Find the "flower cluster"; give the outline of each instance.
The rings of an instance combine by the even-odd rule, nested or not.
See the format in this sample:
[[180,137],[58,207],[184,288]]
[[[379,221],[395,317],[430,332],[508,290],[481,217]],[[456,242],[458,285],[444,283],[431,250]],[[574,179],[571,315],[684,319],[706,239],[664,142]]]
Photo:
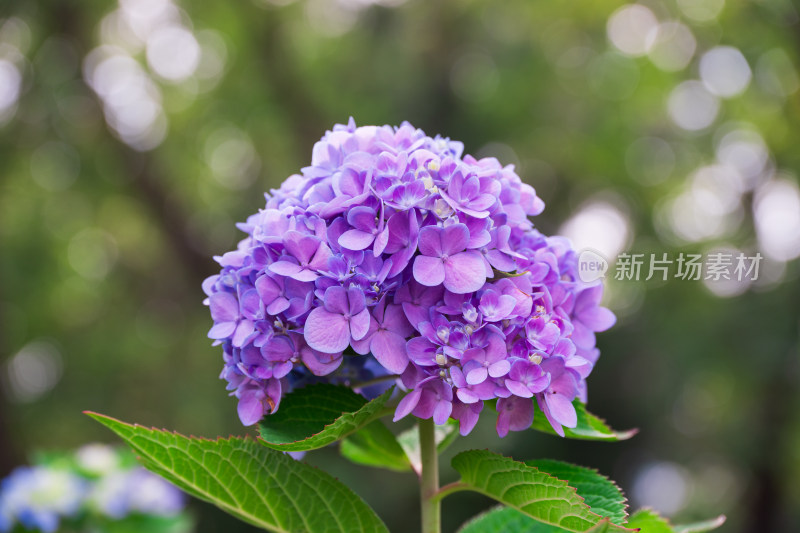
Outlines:
[[539,234],[528,217],[540,214],[545,206],[532,187],[522,182],[512,166],[502,166],[496,159],[462,156],[462,143],[428,135],[406,123],[398,127],[356,127],[352,119],[348,125],[337,125],[314,146],[311,164],[266,195],[266,207],[237,227],[248,234],[235,251],[216,258],[223,270],[203,283],[214,324],[208,336],[222,345],[225,365],[221,376],[239,400],[238,414],[246,426],[277,410],[286,390],[317,375],[336,380],[339,375],[396,376],[408,393],[397,406],[395,420],[410,414],[442,424],[450,417],[459,421],[462,435],[472,430],[486,401],[496,401],[498,434],[526,428],[532,423],[535,400],[557,433],[577,424],[573,400],[586,398],[585,382],[598,356],[594,333],[611,327],[615,315],[599,305],[603,286],[582,284],[577,277],[577,257],[566,239]]
[[79,449],[74,455],[48,456],[41,464],[16,468],[0,485],[0,532],[13,531],[17,523],[27,530],[46,532],[57,532],[63,520],[75,525],[85,525],[94,531],[99,523],[123,521],[129,517],[144,516],[163,518],[159,531],[166,533],[174,531],[185,531],[189,519],[180,515],[185,503],[183,493],[157,476],[140,467],[136,467],[132,457],[106,445],[92,444]]

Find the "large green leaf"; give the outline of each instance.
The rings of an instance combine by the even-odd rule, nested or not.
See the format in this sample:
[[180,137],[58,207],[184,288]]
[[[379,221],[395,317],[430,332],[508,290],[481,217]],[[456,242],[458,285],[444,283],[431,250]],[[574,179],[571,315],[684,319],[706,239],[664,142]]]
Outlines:
[[407,471],[411,469],[410,462],[394,434],[380,420],[376,420],[341,441],[340,450],[342,455],[355,463],[385,468],[396,471]]
[[[401,433],[397,439],[409,461],[412,468],[419,475],[421,471],[421,460],[419,430],[419,425],[415,424],[413,427]],[[455,420],[449,419],[444,425],[434,425],[434,435],[438,453],[440,454],[450,446],[458,436],[458,424]]]
[[[577,415],[578,422],[576,428],[564,428],[565,436],[569,438],[588,440],[616,441],[629,439],[639,431],[635,429],[624,431],[617,431],[608,426],[605,421],[587,411],[584,404],[576,399],[573,402]],[[554,435],[556,434],[544,414],[539,407],[537,402],[534,402],[535,412],[532,427],[535,430]]]
[[363,397],[345,386],[322,383],[307,386],[296,390],[286,395],[276,413],[264,417],[259,425],[261,441],[265,446],[281,451],[303,451],[317,449],[344,438],[385,414],[383,409],[394,388],[390,388],[382,395],[369,402]]
[[234,437],[214,440],[186,437],[178,434],[125,423],[103,415],[86,413],[113,431],[129,444],[145,466],[194,496],[209,502],[242,520],[260,528],[276,532],[332,533],[342,531],[389,533],[385,525],[360,497],[327,473],[260,445],[251,439]]
[[[559,527],[569,532],[586,532],[603,520],[601,516],[591,511],[589,507],[577,493],[575,488],[563,481],[524,463],[492,453],[486,450],[473,450],[460,453],[453,458],[452,466],[462,476],[457,488],[476,491],[494,499],[505,505],[516,509],[541,522]],[[612,522],[605,530],[610,532],[630,531]]]
[[584,503],[588,505],[593,512],[608,518],[615,524],[624,524],[627,517],[627,500],[617,485],[605,476],[592,469],[560,461],[550,460],[539,460],[525,461],[529,466],[533,466],[557,478],[565,481],[572,487],[576,488],[578,495],[584,498]]

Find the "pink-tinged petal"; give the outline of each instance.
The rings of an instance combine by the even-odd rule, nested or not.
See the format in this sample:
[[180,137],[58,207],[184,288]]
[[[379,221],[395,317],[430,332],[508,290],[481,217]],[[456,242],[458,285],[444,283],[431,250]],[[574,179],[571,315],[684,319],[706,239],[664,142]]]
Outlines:
[[325,309],[330,312],[343,315],[349,312],[349,304],[347,290],[340,286],[334,286],[326,289],[323,300]]
[[614,325],[616,321],[615,315],[608,309],[604,307],[595,307],[582,312],[578,315],[579,321],[595,332],[605,331]]
[[446,423],[452,411],[452,403],[448,401],[440,400],[436,405],[433,412],[433,419],[434,423],[438,425],[442,425]]
[[440,258],[421,255],[415,258],[413,269],[413,275],[415,280],[419,283],[426,286],[437,286],[441,284],[445,281],[445,266]]
[[488,371],[489,376],[493,378],[497,378],[505,376],[510,370],[511,366],[508,360],[501,360],[494,363],[489,366]]
[[288,261],[284,261],[280,260],[282,261],[277,261],[269,265],[268,269],[272,272],[278,275],[290,277],[299,273],[304,269],[299,265]]
[[257,391],[246,395],[240,399],[237,407],[237,411],[240,419],[244,426],[248,426],[253,425],[260,421],[268,409],[265,404],[263,392]]
[[307,347],[301,349],[301,359],[305,366],[316,376],[325,376],[336,370],[340,365],[343,359],[342,353],[324,353],[318,352]]
[[371,352],[382,366],[394,374],[401,374],[406,368],[409,362],[409,358],[406,352],[406,342],[404,338],[394,332],[382,330],[372,336],[371,345]]
[[236,323],[233,321],[229,321],[216,324],[209,330],[208,334],[208,338],[217,340],[224,339],[229,337],[233,334],[236,329]]
[[374,235],[371,233],[367,233],[357,229],[352,229],[343,233],[338,240],[339,245],[350,250],[358,251],[366,249],[374,241]]
[[[478,291],[484,284],[486,280],[486,272],[483,259],[480,253],[473,251],[465,251],[457,254],[448,258],[444,265],[444,285],[446,289],[454,293],[460,294],[464,294]],[[415,261],[415,278],[418,282],[423,283],[416,274],[416,265],[421,256]]]
[[219,292],[211,295],[209,298],[210,309],[211,315],[215,322],[224,322],[236,320],[239,316],[239,302],[233,294],[225,292]]
[[548,406],[552,418],[565,427],[572,428],[576,427],[577,423],[577,415],[574,407],[569,399],[562,394],[558,393],[545,393],[545,400]]
[[441,257],[443,248],[442,237],[442,229],[436,226],[425,226],[419,232],[419,237],[418,244],[420,253],[426,256]]
[[488,372],[486,368],[481,366],[468,371],[466,376],[466,380],[469,385],[474,385],[479,384],[485,381],[488,376]]
[[323,308],[317,308],[312,310],[307,319],[304,328],[304,337],[306,341],[311,348],[324,353],[336,353],[341,352],[349,345],[350,339],[350,328],[348,323],[341,314],[333,313],[329,312]]
[[422,393],[421,389],[416,389],[407,394],[398,404],[393,419],[394,423],[408,415],[415,409],[420,399]]
[[443,229],[441,237],[442,247],[442,251],[444,254],[451,255],[464,251],[469,243],[470,235],[468,227],[465,224],[459,223],[448,226]]
[[359,340],[364,338],[368,333],[371,319],[368,311],[365,307],[362,311],[351,317],[349,322],[351,335],[354,340]]

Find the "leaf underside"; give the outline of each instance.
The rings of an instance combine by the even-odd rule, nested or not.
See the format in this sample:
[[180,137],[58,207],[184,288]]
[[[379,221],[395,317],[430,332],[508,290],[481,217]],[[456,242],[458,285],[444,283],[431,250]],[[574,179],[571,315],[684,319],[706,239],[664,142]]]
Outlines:
[[103,415],[86,413],[113,431],[131,446],[145,467],[162,476],[193,496],[209,502],[238,518],[257,527],[279,533],[333,533],[342,531],[372,533],[388,533],[388,529],[363,500],[343,484],[328,474],[279,452],[267,448],[248,438],[202,439],[125,423]]
[[370,466],[381,467],[400,472],[410,470],[411,466],[406,454],[395,436],[381,420],[375,420],[342,441],[340,447],[340,451],[343,456],[355,463]]

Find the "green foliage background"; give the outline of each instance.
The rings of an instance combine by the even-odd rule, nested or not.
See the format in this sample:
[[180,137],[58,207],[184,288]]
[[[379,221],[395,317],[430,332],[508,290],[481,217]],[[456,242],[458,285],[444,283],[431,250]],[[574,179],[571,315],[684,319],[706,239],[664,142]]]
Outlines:
[[[158,78],[142,49],[131,53],[158,92],[167,127],[165,139],[145,152],[130,147],[107,123],[101,99],[87,84],[87,55],[108,38],[116,2],[3,1],[0,5],[0,57],[14,64],[22,76],[18,102],[0,115],[0,474],[5,474],[34,450],[72,447],[110,435],[79,413],[86,408],[144,424],[207,436],[245,433],[218,376],[222,357],[204,336],[210,323],[199,282],[216,270],[211,256],[231,249],[240,238],[233,224],[263,206],[263,193],[309,162],[312,145],[326,129],[353,116],[359,124],[411,122],[420,128],[464,141],[467,152],[512,162],[548,205],[536,224],[552,234],[589,199],[609,198],[631,222],[626,250],[650,253],[704,252],[717,244],[757,251],[752,192],[745,192],[726,232],[690,243],[673,235],[663,220],[664,204],[684,191],[694,169],[715,161],[715,148],[732,124],[747,123],[762,137],[769,154],[768,171],[796,183],[800,160],[800,97],[796,87],[800,36],[799,9],[788,0],[728,1],[716,19],[702,23],[688,19],[673,0],[643,2],[661,21],[680,19],[694,34],[698,48],[686,69],[665,73],[646,57],[625,57],[608,41],[606,24],[621,2],[577,0],[570,2],[409,0],[385,6],[361,2],[300,0],[277,6],[265,0],[180,3],[178,17],[205,45],[197,75],[177,85]],[[667,464],[686,490],[676,522],[728,513],[727,532],[800,530],[800,430],[798,380],[800,289],[797,260],[761,266],[770,281],[729,299],[715,295],[699,281],[611,282],[610,304],[619,314],[618,326],[598,338],[603,354],[590,380],[590,408],[617,428],[640,427],[635,439],[615,444],[567,441],[529,431],[498,441],[488,415],[469,438],[457,441],[441,463],[465,448],[490,448],[523,460],[545,456],[592,466],[619,482],[638,508],[637,491],[648,468]],[[754,73],[745,93],[722,101],[714,124],[692,133],[675,126],[667,111],[668,96],[679,83],[698,78],[699,57],[718,44],[740,49]],[[416,484],[412,475],[351,466],[333,448],[309,453],[308,459],[343,480],[377,509],[392,531],[416,530]],[[457,494],[444,503],[445,529],[450,531],[491,501],[475,495]],[[249,531],[209,506],[197,504],[199,531]],[[641,137],[662,139],[668,152],[639,150]],[[208,49],[217,55],[218,73],[208,64]],[[769,58],[785,58],[771,75]],[[446,467],[443,482],[456,478]]]

